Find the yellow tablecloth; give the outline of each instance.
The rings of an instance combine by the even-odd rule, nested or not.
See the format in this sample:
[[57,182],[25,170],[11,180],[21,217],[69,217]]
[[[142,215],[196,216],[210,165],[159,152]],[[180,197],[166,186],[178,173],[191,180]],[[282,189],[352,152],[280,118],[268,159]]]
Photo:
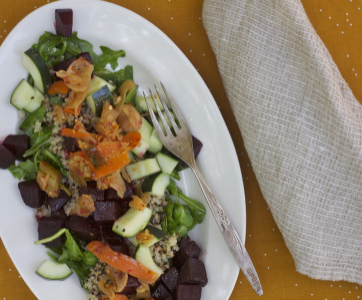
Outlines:
[[[117,0],[112,2],[125,7],[139,14],[153,23],[169,36],[191,61],[210,89],[220,109],[235,144],[244,181],[247,213],[247,231],[246,246],[258,273],[264,290],[264,299],[357,299],[362,298],[362,287],[352,283],[313,280],[296,272],[293,260],[263,198],[245,150],[241,136],[226,96],[213,54],[202,23],[202,0]],[[358,99],[362,104],[362,61],[359,53],[362,37],[362,2],[355,0],[301,0],[314,27],[326,45],[345,79]],[[19,275],[0,240],[0,300],[36,299]],[[24,17],[38,7],[47,4],[48,0],[0,0],[0,43],[4,40],[13,27]],[[241,272],[230,299],[258,299]]]

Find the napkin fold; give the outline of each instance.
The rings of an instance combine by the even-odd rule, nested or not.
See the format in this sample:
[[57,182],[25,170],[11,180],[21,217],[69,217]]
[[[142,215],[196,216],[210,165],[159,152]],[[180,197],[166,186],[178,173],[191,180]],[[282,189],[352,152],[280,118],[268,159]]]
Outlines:
[[323,43],[314,30],[299,0],[205,0],[203,8],[203,22],[215,54],[226,91],[241,132],[244,142],[260,187],[294,260],[298,271],[313,278],[328,280],[344,280],[362,284],[362,107],[355,98]]

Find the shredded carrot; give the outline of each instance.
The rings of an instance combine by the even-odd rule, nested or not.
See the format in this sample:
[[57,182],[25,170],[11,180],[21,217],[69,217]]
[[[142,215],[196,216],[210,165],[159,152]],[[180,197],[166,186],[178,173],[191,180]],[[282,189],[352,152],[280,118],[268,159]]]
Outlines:
[[90,134],[86,132],[82,132],[76,131],[73,129],[67,128],[63,128],[62,131],[62,136],[77,138],[84,138],[92,136]]
[[128,148],[127,151],[129,151],[133,149],[140,143],[141,139],[141,135],[139,132],[135,131],[134,132],[130,132],[125,135],[122,139],[122,142],[128,144]]
[[[134,259],[126,255],[114,251],[106,244],[102,242],[98,241],[94,241],[87,245],[87,249],[91,252],[100,260],[104,262],[114,268],[123,272],[125,272],[149,284],[153,284],[157,280],[158,276],[156,273],[150,270]],[[119,300],[123,300],[121,297]]]
[[50,86],[48,90],[48,94],[53,95],[57,94],[55,93],[67,94],[69,93],[69,89],[67,85],[62,80],[60,81],[56,81]]

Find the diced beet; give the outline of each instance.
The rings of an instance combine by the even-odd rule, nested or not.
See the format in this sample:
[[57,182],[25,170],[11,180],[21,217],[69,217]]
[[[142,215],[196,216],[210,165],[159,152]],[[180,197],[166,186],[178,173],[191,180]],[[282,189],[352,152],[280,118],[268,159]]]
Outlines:
[[0,144],[0,169],[6,169],[15,162],[16,158],[14,154],[5,147],[4,145]]
[[[53,235],[59,231],[60,229],[65,228],[65,223],[64,219],[49,217],[47,218],[42,218],[38,220],[38,236],[39,240],[41,240],[49,237]],[[65,241],[65,237],[66,236],[62,235],[60,237],[50,242],[44,244],[45,246],[50,247],[58,247],[62,245]]]
[[17,160],[25,161],[23,160],[25,160],[23,156],[23,155],[29,148],[30,141],[28,136],[26,135],[8,135],[3,142],[3,146],[5,146],[8,150],[14,154]]
[[64,219],[65,223],[65,228],[69,229],[69,218],[66,214],[64,210],[65,209],[61,209],[57,211],[52,212],[54,211],[51,212],[51,217],[54,218]]
[[130,275],[128,275],[128,278],[126,286],[122,291],[121,294],[129,296],[137,294],[136,293],[137,288],[141,286],[141,284],[138,279]]
[[64,137],[64,142],[63,142],[65,150],[71,152],[75,152],[79,150],[78,142],[77,142],[75,138],[68,137]]
[[113,223],[120,217],[121,207],[119,203],[118,202],[110,201],[104,201],[100,202],[96,201],[95,204],[96,209],[94,212],[94,219],[96,222],[103,223]]
[[101,230],[101,235],[102,235],[105,242],[109,244],[116,245],[120,245],[124,244],[124,238],[112,231],[112,225],[102,225],[100,226]]
[[69,220],[69,229],[73,231],[74,234],[82,240],[86,242],[90,242],[98,239],[99,233],[99,228],[95,221],[94,221],[92,217],[88,217],[86,218],[75,215],[72,215]]
[[180,241],[178,243],[179,248],[181,248],[188,243],[191,242],[191,238],[187,235],[185,239],[185,237],[181,237]]
[[175,256],[173,260],[173,265],[179,270],[180,270],[185,262],[190,258],[198,258],[201,252],[201,250],[193,240],[182,247],[180,249]]
[[89,52],[83,52],[77,55],[76,56],[75,58],[77,59],[81,57],[87,58],[86,59],[89,63],[93,64],[93,61],[91,56]]
[[60,190],[59,196],[55,198],[47,197],[46,201],[50,208],[52,212],[52,213],[59,210],[61,208],[69,201],[70,197],[62,190]]
[[110,248],[114,251],[118,252],[119,253],[125,254],[125,255],[129,256],[129,249],[127,245],[123,244],[121,245],[110,245]]
[[173,300],[172,296],[170,296],[165,299],[166,300]]
[[184,264],[182,268],[181,269],[180,274],[178,280],[178,284],[188,284],[199,285],[203,287],[208,283],[208,280],[205,267],[203,262],[197,259],[193,258],[189,258]]
[[73,18],[73,13],[72,9],[56,9],[55,12],[55,22],[57,36],[58,35],[65,37],[69,37],[72,36]]
[[160,278],[163,283],[168,290],[172,293],[173,293],[176,288],[178,280],[179,273],[175,267],[173,267],[170,269],[164,274]]
[[129,199],[130,198],[131,200],[133,199],[129,197],[131,197],[133,196],[133,190],[134,186],[126,181],[125,182],[126,186],[126,190],[123,196],[123,198],[120,198],[117,193],[113,188],[110,188],[105,191],[105,200],[108,201],[128,201]]
[[171,296],[171,295],[167,289],[163,284],[164,283],[160,282],[152,289],[151,298],[155,300],[165,300],[169,297]]
[[97,184],[95,181],[91,181],[87,183],[87,187],[81,187],[79,191],[79,194],[80,196],[84,194],[87,195],[94,196],[97,201],[104,201],[104,190],[101,190],[97,188]]
[[40,188],[36,180],[30,180],[28,181],[18,182],[18,187],[22,198],[25,204],[30,207],[34,208],[38,208],[42,206],[46,198],[46,193],[40,189]]
[[201,299],[202,287],[198,285],[178,285],[176,289],[176,300],[199,300]]

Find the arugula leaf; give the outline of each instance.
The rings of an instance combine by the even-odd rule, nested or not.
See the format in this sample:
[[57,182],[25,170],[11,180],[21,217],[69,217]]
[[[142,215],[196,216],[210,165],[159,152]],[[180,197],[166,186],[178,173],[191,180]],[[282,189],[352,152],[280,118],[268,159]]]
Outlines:
[[20,164],[16,167],[13,163],[8,169],[13,175],[13,176],[19,180],[23,178],[27,181],[32,179],[36,179],[37,174],[37,170],[36,165],[29,159],[24,162],[18,163]]
[[102,67],[103,69],[109,62],[111,66],[114,71],[117,68],[118,64],[118,62],[117,61],[119,57],[125,57],[125,51],[123,50],[114,51],[109,48],[105,46],[100,46],[102,53],[101,55],[98,55],[98,66]]
[[73,238],[67,229],[65,232],[67,238],[65,244],[66,247],[69,253],[69,259],[73,261],[82,261],[83,259],[83,254],[78,245]]
[[44,118],[46,111],[44,106],[43,105],[29,115],[22,123],[19,128],[19,129],[25,133],[30,136],[34,133],[34,128],[35,124],[37,121],[42,122]]
[[98,260],[97,257],[90,252],[83,252],[84,259],[83,260],[86,265],[93,266],[97,263]]
[[128,65],[123,69],[121,69],[115,72],[112,72],[106,69],[100,68],[101,67],[95,65],[94,72],[94,74],[114,84],[117,88],[125,81],[129,79],[133,80],[133,67]]
[[44,60],[48,66],[50,68],[57,64],[60,60],[64,53],[67,47],[67,43],[65,39],[61,36],[55,35],[49,32],[45,32],[39,39],[37,44],[33,44],[32,48],[37,51]]
[[83,52],[89,52],[92,58],[94,64],[97,64],[98,57],[96,53],[93,50],[93,45],[89,42],[85,40],[78,38],[77,33],[78,32],[73,32],[71,37],[67,37],[67,45],[66,52],[70,54],[72,58],[73,57]]
[[40,150],[45,148],[49,146],[50,145],[50,141],[49,141],[52,136],[52,127],[45,126],[38,132],[32,134],[30,138],[31,146],[31,148],[26,151],[23,156],[26,157],[32,156]]
[[62,163],[60,158],[56,155],[45,149],[41,152],[42,158],[37,158],[37,160],[46,160],[46,161],[51,163],[52,165],[60,170],[63,176],[67,176],[67,171],[64,167]]

